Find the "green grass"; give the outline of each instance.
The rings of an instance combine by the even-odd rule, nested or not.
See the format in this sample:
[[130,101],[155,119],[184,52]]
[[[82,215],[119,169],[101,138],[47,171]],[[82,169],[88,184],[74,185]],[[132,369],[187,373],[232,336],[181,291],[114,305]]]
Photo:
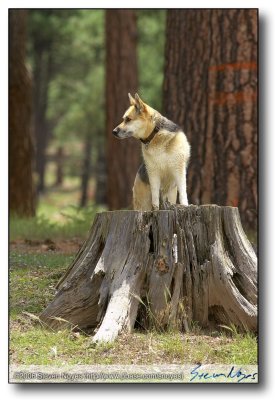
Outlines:
[[61,222],[57,222],[40,214],[33,218],[19,218],[12,215],[10,219],[10,241],[21,239],[36,240],[55,239],[82,238],[86,237],[92,225],[92,223],[96,213],[102,211],[102,207],[90,206],[83,209],[80,209],[71,205],[64,208],[60,212],[62,213],[63,221]]
[[[20,239],[37,240],[54,239],[85,238],[90,229],[96,213],[105,210],[104,207],[96,205],[90,200],[88,206],[84,208],[78,207],[80,197],[79,182],[79,178],[69,176],[65,176],[62,187],[52,186],[55,178],[55,165],[48,164],[46,176],[47,189],[44,194],[39,196],[38,201],[38,206],[36,212],[36,217],[32,218],[20,218],[10,215],[10,240],[12,241]],[[95,182],[91,178],[89,188],[89,199],[93,198]]]
[[28,329],[16,329],[11,334],[11,358],[13,363],[54,365],[75,364],[102,364],[106,365],[117,364],[195,364],[199,363],[206,364],[210,363],[225,364],[257,364],[256,343],[254,336],[242,335],[230,339],[226,336],[213,339],[209,336],[184,335],[177,332],[169,332],[161,334],[154,332],[148,333],[136,333],[120,335],[114,343],[92,346],[89,337],[83,334],[77,335],[69,330],[59,331],[55,333],[45,329],[41,326],[33,326],[29,325]]
[[73,256],[69,255],[50,253],[51,254],[43,253],[27,253],[11,252],[10,257],[10,314],[12,317],[17,315],[23,311],[33,313],[40,313],[54,295],[54,285],[63,274],[69,264],[72,260]]
[[208,363],[231,364],[257,364],[257,341],[255,336],[251,334],[239,334],[234,330],[230,329],[223,332],[206,333],[196,327],[190,334],[184,334],[173,331],[162,333],[154,331],[141,332],[137,331],[131,334],[124,334],[119,336],[115,343],[96,346],[91,345],[90,338],[83,332],[76,333],[69,329],[56,332],[45,328],[37,317],[47,304],[53,299],[55,291],[54,287],[74,257],[72,254],[63,254],[52,252],[41,253],[12,251],[10,256],[10,363],[54,365],[59,366],[66,364],[157,364],[169,363],[182,364]]

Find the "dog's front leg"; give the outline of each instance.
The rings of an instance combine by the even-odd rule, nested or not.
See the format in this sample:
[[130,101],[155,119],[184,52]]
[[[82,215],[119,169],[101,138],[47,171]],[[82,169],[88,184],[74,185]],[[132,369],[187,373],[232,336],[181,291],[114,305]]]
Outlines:
[[160,180],[159,176],[152,174],[154,175],[149,175],[149,179],[150,183],[152,200],[152,210],[154,211],[159,210],[159,204],[160,186]]

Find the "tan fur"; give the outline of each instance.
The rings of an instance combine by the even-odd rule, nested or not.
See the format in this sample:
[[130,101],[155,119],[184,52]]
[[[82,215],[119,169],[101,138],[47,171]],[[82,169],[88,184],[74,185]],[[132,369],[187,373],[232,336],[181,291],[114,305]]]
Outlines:
[[134,210],[148,211],[151,210],[152,206],[151,195],[150,186],[142,181],[137,173],[134,183],[133,190],[133,206]]
[[[177,188],[179,192],[180,204],[188,205],[186,190],[186,171],[188,162],[190,155],[190,146],[185,135],[182,130],[170,131],[164,127],[169,127],[174,125],[169,121],[156,134],[149,144],[142,144],[142,152],[149,179],[150,185],[142,181],[138,173],[134,182],[133,193],[133,197],[134,209],[144,211],[159,208],[159,197],[161,192],[164,199],[168,199],[172,203],[176,202]],[[149,137],[156,125],[166,120],[155,110],[143,102],[136,93],[135,99],[129,94],[130,106],[123,117],[123,122],[115,128],[114,133],[119,138],[134,137],[138,139],[145,139]]]
[[[146,211],[150,211],[152,208],[152,202],[150,186],[142,181],[138,175],[136,175],[133,188],[133,206],[134,210]],[[176,204],[177,194],[177,188],[176,186],[170,190],[164,197],[167,200],[172,204]]]

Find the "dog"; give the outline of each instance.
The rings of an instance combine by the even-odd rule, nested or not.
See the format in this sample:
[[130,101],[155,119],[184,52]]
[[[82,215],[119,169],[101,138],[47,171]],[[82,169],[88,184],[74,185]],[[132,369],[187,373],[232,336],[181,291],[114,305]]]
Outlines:
[[179,194],[179,204],[187,206],[188,202],[186,188],[186,173],[190,155],[190,146],[186,137],[182,130],[178,125],[164,117],[157,111],[142,101],[136,92],[134,99],[130,93],[128,93],[130,105],[123,116],[123,120],[113,131],[115,138],[123,139],[133,137],[141,141],[142,147],[143,162],[138,171],[134,182],[133,191],[133,209],[142,211],[159,210],[160,202],[160,196],[164,201],[168,201],[172,204],[176,204],[177,198],[177,189]]

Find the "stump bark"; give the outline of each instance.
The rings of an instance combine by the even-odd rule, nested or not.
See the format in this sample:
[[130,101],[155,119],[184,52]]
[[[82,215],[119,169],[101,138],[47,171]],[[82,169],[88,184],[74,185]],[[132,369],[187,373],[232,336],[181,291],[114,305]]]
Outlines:
[[166,210],[151,212],[127,211],[104,212],[97,214],[88,237],[75,259],[57,285],[57,292],[53,300],[39,317],[50,327],[59,329],[69,323],[82,328],[94,328],[93,341],[113,341],[122,330],[130,331],[138,324],[147,328],[153,323],[163,328],[172,325],[188,330],[191,321],[196,321],[203,327],[223,324],[228,325],[233,324],[242,329],[255,331],[257,327],[257,257],[242,228],[238,208],[212,205],[197,206],[191,205],[187,207],[179,206],[171,206]]

